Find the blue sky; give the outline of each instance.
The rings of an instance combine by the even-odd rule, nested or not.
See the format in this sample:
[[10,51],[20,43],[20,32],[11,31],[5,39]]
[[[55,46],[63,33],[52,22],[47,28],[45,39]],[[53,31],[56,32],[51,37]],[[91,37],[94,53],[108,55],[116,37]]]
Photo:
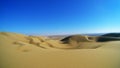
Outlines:
[[60,34],[71,34],[90,33],[95,33],[120,32],[120,0],[0,0],[0,22],[0,31],[15,32],[27,34],[39,34],[43,35]]

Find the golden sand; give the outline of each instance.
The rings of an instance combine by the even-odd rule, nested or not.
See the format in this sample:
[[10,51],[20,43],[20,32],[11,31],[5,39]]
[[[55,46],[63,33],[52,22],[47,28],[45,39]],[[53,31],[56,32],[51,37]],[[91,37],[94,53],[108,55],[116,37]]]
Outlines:
[[[120,68],[120,41],[102,42],[91,41],[87,36],[81,38],[84,38],[84,41],[79,41],[79,42],[72,39],[69,39],[68,42],[70,43],[65,43],[59,40],[55,40],[48,38],[40,36],[28,36],[20,34],[3,32],[0,32],[0,68]],[[94,38],[93,40],[95,40]],[[90,41],[92,42],[89,42]]]

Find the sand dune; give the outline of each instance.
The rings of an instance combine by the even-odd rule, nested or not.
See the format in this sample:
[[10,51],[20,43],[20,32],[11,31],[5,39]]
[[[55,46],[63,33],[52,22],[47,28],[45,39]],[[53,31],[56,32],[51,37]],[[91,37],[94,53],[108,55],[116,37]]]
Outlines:
[[73,36],[69,36],[61,40],[62,41],[66,43],[69,43],[71,39],[72,40],[78,42],[91,42],[95,41],[91,36],[90,40],[88,36],[76,35],[71,35]]
[[[105,42],[101,42],[97,41],[100,37],[91,36],[75,35],[70,36],[66,37],[61,40],[53,39],[47,37],[39,36],[28,36],[20,34],[14,33],[4,32],[0,32],[0,68],[120,68],[120,64],[119,66],[120,60],[120,41],[118,40],[114,40],[113,42],[110,38],[110,41]],[[103,39],[104,41],[104,37],[102,37]]]

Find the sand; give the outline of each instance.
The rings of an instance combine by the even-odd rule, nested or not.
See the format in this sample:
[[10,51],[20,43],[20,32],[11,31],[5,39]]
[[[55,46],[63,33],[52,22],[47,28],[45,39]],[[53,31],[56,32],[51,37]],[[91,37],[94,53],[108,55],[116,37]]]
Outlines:
[[[120,41],[99,42],[93,41],[92,42],[86,41],[82,41],[76,42],[75,40],[71,39],[69,39],[69,43],[63,43],[62,41],[53,39],[47,37],[39,36],[28,36],[21,34],[5,32],[0,32],[0,68],[120,68]],[[86,36],[85,37],[86,39]],[[88,38],[87,39],[88,41]]]

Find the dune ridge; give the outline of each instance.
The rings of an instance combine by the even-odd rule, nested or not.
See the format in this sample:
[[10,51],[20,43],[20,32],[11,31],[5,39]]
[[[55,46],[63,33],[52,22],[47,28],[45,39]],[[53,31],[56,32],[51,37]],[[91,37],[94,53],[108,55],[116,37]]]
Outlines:
[[98,48],[102,46],[102,44],[106,44],[101,42],[112,41],[119,41],[120,39],[120,38],[113,37],[95,36],[90,36],[76,35],[72,35],[64,38],[60,40],[54,39],[48,38],[50,37],[36,36],[28,36],[20,34],[14,33],[0,32],[0,36],[6,37],[6,40],[11,41],[11,43],[19,45],[33,45],[41,48],[48,49],[46,48],[50,49],[49,48],[66,49],[83,49],[81,48],[86,49],[93,49]]

